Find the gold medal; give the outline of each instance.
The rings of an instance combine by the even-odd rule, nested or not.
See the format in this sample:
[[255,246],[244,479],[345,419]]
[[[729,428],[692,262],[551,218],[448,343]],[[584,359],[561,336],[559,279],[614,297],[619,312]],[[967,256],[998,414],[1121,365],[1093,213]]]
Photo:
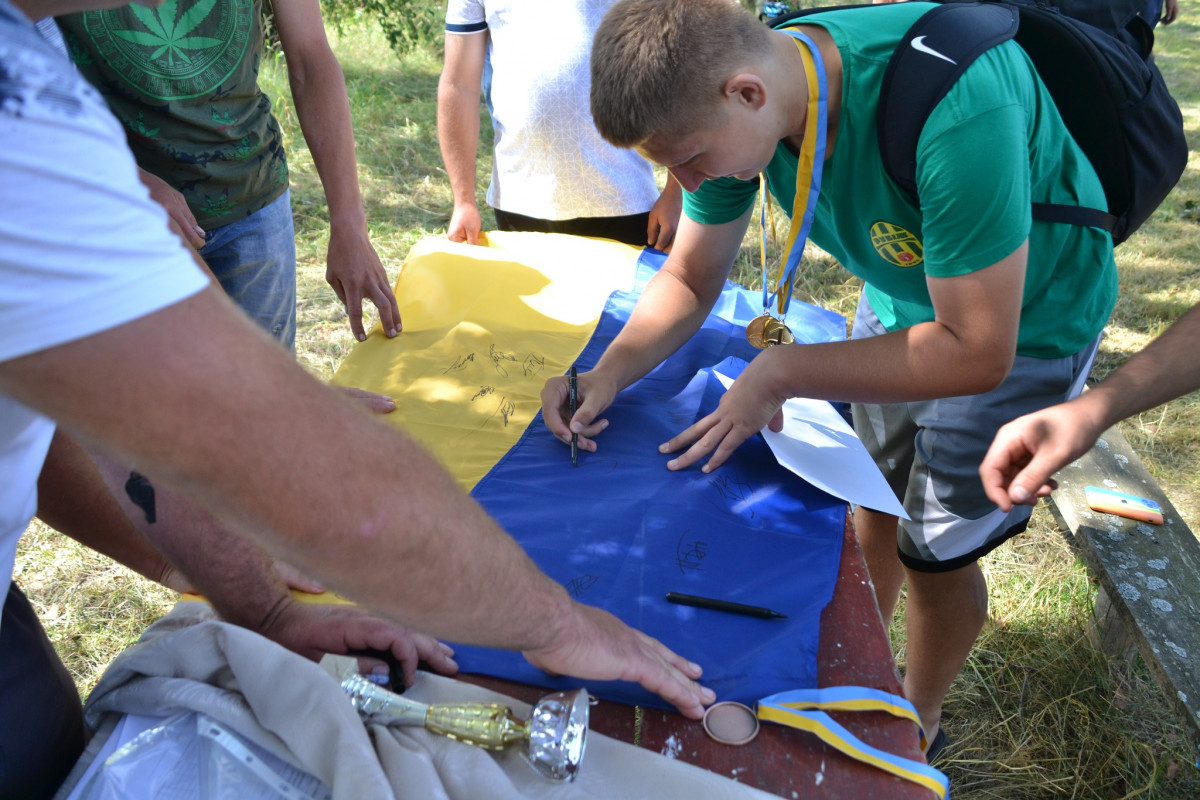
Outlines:
[[794,344],[795,338],[785,322],[792,295],[794,279],[815,214],[826,152],[827,108],[825,97],[828,93],[823,63],[816,45],[800,31],[784,30],[794,37],[803,62],[808,91],[807,111],[804,123],[804,133],[797,162],[796,189],[787,240],[773,290],[768,277],[768,263],[766,241],[768,219],[774,235],[774,218],[770,211],[770,193],[765,173],[760,174],[760,253],[763,283],[763,314],[755,318],[747,325],[746,334],[748,341],[755,347],[761,349],[780,344]]
[[769,314],[765,313],[753,319],[747,326],[746,331],[747,340],[756,348],[763,349],[776,344],[792,344],[795,340],[793,335],[784,323]]
[[765,313],[753,319],[747,326],[746,331],[747,340],[755,347],[759,349],[765,349],[768,345],[764,337],[765,326],[770,322],[775,322],[774,318]]
[[793,335],[790,330],[784,323],[773,317],[769,317],[763,328],[762,337],[766,347],[779,344],[793,344],[795,340]]

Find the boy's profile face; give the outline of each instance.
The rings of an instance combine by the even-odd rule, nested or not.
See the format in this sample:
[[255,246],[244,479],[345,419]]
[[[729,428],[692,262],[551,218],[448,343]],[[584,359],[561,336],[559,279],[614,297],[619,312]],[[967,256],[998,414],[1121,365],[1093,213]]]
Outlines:
[[725,95],[721,104],[714,106],[711,125],[682,137],[654,136],[634,148],[645,158],[668,169],[685,190],[694,191],[707,179],[732,176],[744,180],[754,179],[765,169],[773,156],[778,142],[775,127],[765,123],[760,106],[746,103],[738,94]]

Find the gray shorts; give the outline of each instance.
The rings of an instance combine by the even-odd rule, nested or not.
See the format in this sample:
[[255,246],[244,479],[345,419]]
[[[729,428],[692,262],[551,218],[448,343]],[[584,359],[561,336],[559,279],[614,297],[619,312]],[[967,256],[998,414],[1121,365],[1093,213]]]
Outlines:
[[[1074,356],[1052,359],[1017,356],[1011,372],[998,388],[983,394],[895,404],[853,404],[854,428],[912,519],[899,521],[898,555],[908,568],[928,572],[949,571],[968,565],[1026,528],[1033,508],[1019,505],[1006,514],[986,497],[977,469],[1000,427],[1016,417],[1069,399],[1081,392],[1099,344],[1099,337]],[[863,294],[858,307],[851,337],[857,339],[886,333]]]

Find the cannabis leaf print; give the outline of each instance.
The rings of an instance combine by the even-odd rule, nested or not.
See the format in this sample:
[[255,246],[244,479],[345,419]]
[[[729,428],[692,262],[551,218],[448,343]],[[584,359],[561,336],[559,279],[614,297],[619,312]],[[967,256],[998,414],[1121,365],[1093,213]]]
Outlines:
[[175,67],[177,58],[186,65],[193,63],[186,51],[196,51],[221,45],[222,41],[209,37],[188,35],[207,17],[216,4],[218,0],[203,0],[190,4],[188,9],[179,16],[177,0],[167,0],[159,8],[151,9],[136,5],[130,6],[133,13],[146,26],[147,31],[116,31],[116,35],[135,44],[156,48],[150,57],[154,60],[160,60],[165,54],[168,66]]

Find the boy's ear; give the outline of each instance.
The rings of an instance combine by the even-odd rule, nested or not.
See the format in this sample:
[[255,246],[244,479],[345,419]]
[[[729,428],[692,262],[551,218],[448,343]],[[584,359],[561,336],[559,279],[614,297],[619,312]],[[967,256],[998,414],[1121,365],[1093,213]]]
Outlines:
[[738,73],[729,78],[724,87],[724,93],[727,98],[736,99],[744,103],[753,110],[758,110],[766,104],[766,87],[764,81],[757,75],[753,73]]

